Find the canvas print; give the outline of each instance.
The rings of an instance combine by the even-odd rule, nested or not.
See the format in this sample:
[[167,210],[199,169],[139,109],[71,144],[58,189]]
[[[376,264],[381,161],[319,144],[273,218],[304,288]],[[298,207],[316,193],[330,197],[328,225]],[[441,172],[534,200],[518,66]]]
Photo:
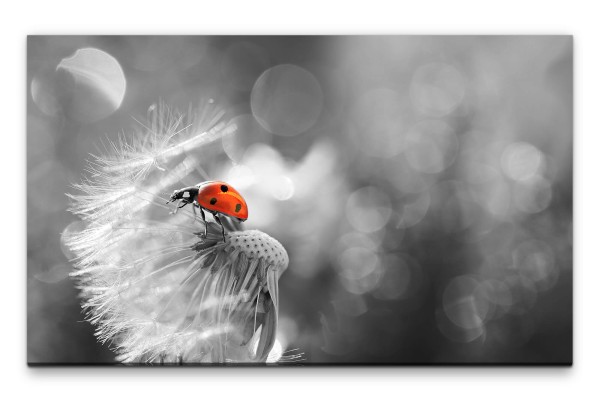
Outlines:
[[27,360],[30,365],[91,364],[139,366],[322,365],[572,364],[573,39],[569,36],[30,36],[27,42]]

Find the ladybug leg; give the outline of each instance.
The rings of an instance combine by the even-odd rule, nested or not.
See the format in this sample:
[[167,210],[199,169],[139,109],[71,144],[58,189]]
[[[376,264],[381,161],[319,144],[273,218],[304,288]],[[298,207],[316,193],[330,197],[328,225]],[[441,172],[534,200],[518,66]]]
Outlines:
[[204,223],[205,228],[204,237],[205,239],[207,236],[207,228],[208,226],[205,217],[204,209],[200,206],[197,207],[199,208],[201,217]]
[[175,209],[171,212],[169,213],[172,214],[176,214],[178,209],[182,207],[182,206],[179,205],[183,202],[183,199],[181,199],[181,201],[180,199],[176,205]]
[[171,214],[176,214],[178,209],[180,209],[186,206],[188,203],[185,199],[181,199],[177,204],[176,208],[174,210]]
[[199,205],[195,202],[192,203],[192,208],[194,216],[194,222],[196,221],[197,217],[196,207],[197,208],[199,208]]
[[214,213],[213,215],[217,223],[221,226],[222,230],[223,241],[226,242],[224,232],[224,227],[220,219],[219,218],[218,214]]

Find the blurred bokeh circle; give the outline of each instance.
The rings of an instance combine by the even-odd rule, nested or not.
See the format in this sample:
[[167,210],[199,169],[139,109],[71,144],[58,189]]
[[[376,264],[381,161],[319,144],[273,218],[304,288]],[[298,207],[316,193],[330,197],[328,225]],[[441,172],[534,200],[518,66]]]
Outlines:
[[444,122],[439,120],[424,120],[414,125],[410,130],[407,137],[405,150],[408,163],[416,170],[422,172],[432,174],[439,173],[449,167],[454,161],[458,153],[459,147],[458,140],[451,126]]
[[488,301],[490,309],[487,316],[496,318],[501,317],[509,310],[513,301],[511,292],[508,286],[504,282],[493,279],[488,279],[481,282],[474,292],[477,297],[481,297]]
[[70,223],[62,232],[60,236],[60,246],[62,251],[64,255],[68,260],[72,260],[76,256],[74,252],[68,247],[66,243],[70,237],[82,231],[86,228],[86,224],[82,220],[77,220]]
[[307,70],[295,65],[283,64],[271,68],[263,72],[261,76],[256,80],[251,93],[251,107],[253,115],[266,130],[274,134],[284,136],[293,136],[305,132],[315,124],[322,110],[323,104],[323,92],[317,79]]
[[373,290],[377,285],[382,275],[381,262],[379,256],[372,250],[362,247],[353,247],[345,250],[338,258],[338,271],[342,285],[351,293],[356,294],[362,294]]
[[559,271],[555,263],[555,257],[552,248],[544,242],[539,240],[530,240],[520,244],[512,253],[513,258],[513,262],[520,275],[530,280],[541,290],[547,290],[553,286],[558,278]]
[[54,284],[66,279],[71,271],[71,266],[67,263],[61,263],[59,264],[55,264],[49,267],[45,266],[41,267],[38,272],[34,274],[34,278],[43,283],[50,284]]
[[516,142],[507,146],[502,154],[501,162],[504,173],[513,180],[520,181],[526,180],[534,176],[539,170],[543,161],[543,155],[536,147],[528,143],[522,142]]
[[385,272],[374,294],[376,298],[387,300],[393,300],[405,298],[413,279],[410,267],[406,260],[398,255],[391,254],[386,256],[384,265],[386,266]]
[[474,329],[482,326],[489,309],[488,300],[478,295],[476,291],[479,285],[479,281],[472,276],[467,275],[455,277],[446,287],[443,296],[443,308],[446,315],[455,325],[464,329]]
[[57,116],[61,110],[61,106],[59,102],[59,94],[54,75],[55,71],[51,69],[47,69],[36,74],[32,80],[30,89],[32,98],[37,107],[45,114],[49,116]]
[[388,195],[379,188],[372,186],[367,186],[357,190],[350,195],[346,203],[346,216],[350,223],[356,230],[367,233],[375,232],[383,228],[389,220],[392,212],[390,199]]
[[339,258],[339,273],[343,276],[351,280],[357,280],[363,278],[375,270],[380,262],[376,253],[369,249],[362,247],[352,247],[354,248],[349,248],[342,252]]
[[410,88],[410,93],[414,106],[423,114],[435,117],[442,117],[454,111],[461,103],[465,95],[465,85],[463,76],[456,68],[448,64],[442,63],[429,63],[418,68],[413,77]]
[[398,219],[396,227],[399,228],[408,228],[414,226],[420,222],[426,215],[431,203],[431,197],[428,191],[424,191],[417,194],[409,194],[404,196],[399,206]]
[[552,186],[549,180],[539,176],[535,176],[527,180],[518,182],[514,187],[513,197],[516,208],[520,211],[527,213],[538,213],[546,209],[550,204],[552,200]]
[[104,118],[115,112],[120,106],[125,95],[126,87],[126,81],[124,73],[118,61],[111,55],[101,50],[93,48],[80,48],[72,56],[62,59],[58,64],[55,71],[46,71],[38,75],[32,80],[31,91],[34,102],[46,115],[56,115],[61,111],[66,117],[81,122],[90,123]]

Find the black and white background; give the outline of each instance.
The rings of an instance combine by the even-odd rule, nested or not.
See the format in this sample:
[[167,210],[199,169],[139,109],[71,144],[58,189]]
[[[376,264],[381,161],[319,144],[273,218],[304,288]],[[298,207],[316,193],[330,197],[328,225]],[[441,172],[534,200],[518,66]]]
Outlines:
[[67,212],[69,183],[78,182],[90,153],[137,124],[147,108],[155,110],[157,99],[172,108],[219,105],[238,130],[196,157],[210,179],[223,179],[245,194],[252,214],[246,227],[260,229],[280,240],[290,255],[290,267],[280,280],[280,321],[277,346],[305,353],[303,363],[433,364],[438,363],[571,363],[572,335],[572,38],[568,36],[166,36],[53,37],[33,36],[28,39],[28,187],[37,189],[28,193],[28,362],[33,363],[109,363],[113,356],[93,340],[91,326],[80,321],[79,299],[69,277],[71,253],[64,238],[85,223]]

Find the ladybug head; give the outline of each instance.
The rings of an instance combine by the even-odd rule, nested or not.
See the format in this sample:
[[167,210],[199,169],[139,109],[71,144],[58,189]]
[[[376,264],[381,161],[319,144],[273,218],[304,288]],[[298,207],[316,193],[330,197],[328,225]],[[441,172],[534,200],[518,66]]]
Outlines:
[[198,188],[194,187],[187,187],[189,188],[178,189],[180,190],[175,190],[170,197],[168,202],[167,203],[173,202],[177,200],[181,200],[181,199],[188,202],[188,203],[192,203],[194,200],[195,196],[197,196],[198,192]]
[[177,190],[175,190],[170,197],[168,202],[167,203],[173,202],[176,200],[181,199],[182,196],[181,191]]

